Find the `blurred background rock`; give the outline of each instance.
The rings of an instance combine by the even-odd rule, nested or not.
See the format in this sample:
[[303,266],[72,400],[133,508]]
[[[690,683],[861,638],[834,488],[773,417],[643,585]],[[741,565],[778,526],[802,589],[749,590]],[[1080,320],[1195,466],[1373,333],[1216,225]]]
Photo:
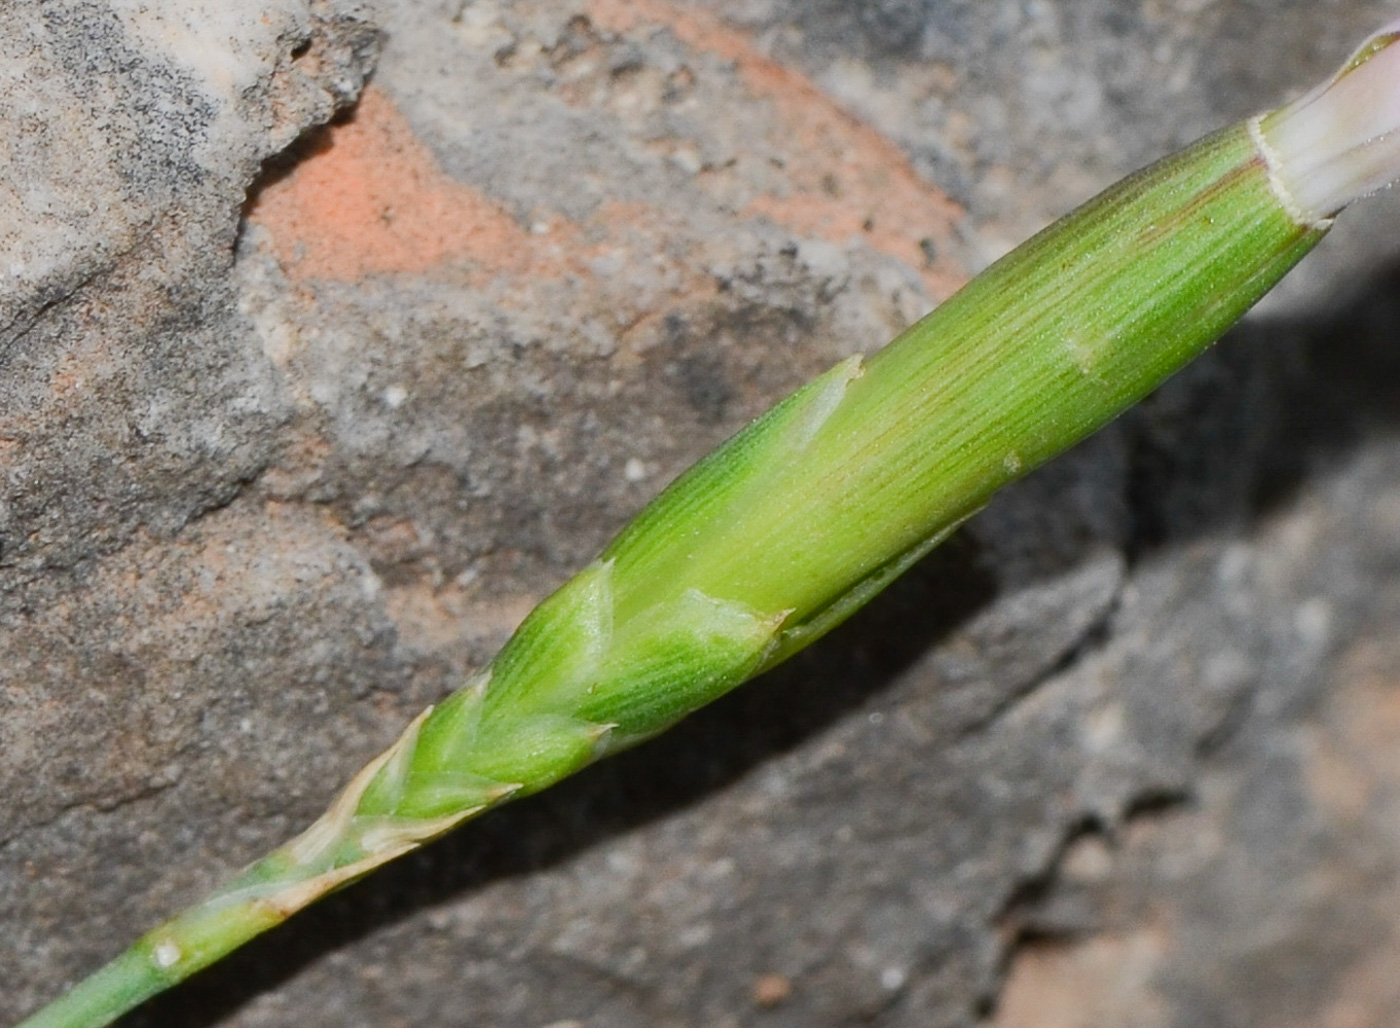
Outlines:
[[[1394,5],[1287,0],[552,0],[162,0],[14,0],[0,9],[0,1014],[10,1021],[302,824],[415,713],[488,658],[527,609],[591,556],[663,483],[786,391],[848,353],[875,348],[1003,251],[1123,173],[1223,123],[1276,104],[1331,70]],[[1005,494],[977,522],[824,644],[652,743],[465,830],[337,897],[134,1016],[130,1024],[721,1028],[725,1026],[1372,1026],[1400,1021],[1400,444],[1399,203],[1382,196],[1346,217],[1325,246],[1218,349],[1099,437]]]

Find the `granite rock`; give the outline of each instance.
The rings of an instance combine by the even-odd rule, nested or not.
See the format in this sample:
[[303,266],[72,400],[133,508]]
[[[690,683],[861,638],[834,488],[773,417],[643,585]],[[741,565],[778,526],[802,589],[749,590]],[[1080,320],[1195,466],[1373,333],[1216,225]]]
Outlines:
[[[878,346],[1016,240],[1138,163],[1318,78],[1387,13],[1379,0],[1337,11],[1301,2],[1103,0],[1067,6],[1017,0],[402,0],[394,3],[21,0],[0,11],[0,471],[0,1020],[14,1018],[313,817],[342,781],[500,644],[529,607],[584,561],[663,483],[786,391],[846,355]],[[338,896],[135,1015],[131,1024],[597,1026],[1384,1024],[1400,1009],[1387,969],[1397,911],[1393,692],[1400,679],[1400,504],[1393,199],[1354,219],[1225,344],[1124,420],[1017,486],[831,639],[650,744],[473,825]]]

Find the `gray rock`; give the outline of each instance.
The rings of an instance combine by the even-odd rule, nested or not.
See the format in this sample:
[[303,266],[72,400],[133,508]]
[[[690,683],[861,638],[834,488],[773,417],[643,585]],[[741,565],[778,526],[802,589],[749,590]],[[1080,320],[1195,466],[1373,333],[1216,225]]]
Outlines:
[[[778,397],[847,354],[877,346],[1008,245],[1138,163],[1325,74],[1387,5],[1252,4],[677,0],[133,3],[23,0],[0,11],[0,470],[0,1018],[12,1020],[299,827],[416,712],[488,658],[530,606],[590,556],[667,480]],[[1317,1024],[1352,1002],[1366,1024],[1392,1021],[1396,850],[1392,696],[1400,590],[1394,273],[1394,200],[1357,217],[1225,345],[1100,436],[1023,482],[831,639],[652,743],[471,826],[340,895],[153,1004],[131,1023],[539,1026]]]

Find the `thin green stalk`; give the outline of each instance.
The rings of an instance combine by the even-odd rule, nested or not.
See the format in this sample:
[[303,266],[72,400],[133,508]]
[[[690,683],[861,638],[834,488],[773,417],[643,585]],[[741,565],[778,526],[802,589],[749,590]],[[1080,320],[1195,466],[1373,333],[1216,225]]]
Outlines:
[[879,353],[843,362],[775,407],[672,484],[596,560],[533,611],[495,660],[456,693],[415,720],[392,747],[357,775],[321,819],[202,903],[151,931],[117,959],[24,1023],[24,1028],[76,1028],[103,1024],[210,963],[313,901],[503,801],[538,791],[606,754],[637,743],[819,638],[972,515],[999,489],[1103,425],[1212,343],[1319,241],[1336,210],[1400,170],[1400,22],[1373,38],[1333,81],[1282,111],[1223,130],[1116,185],[1006,257]]

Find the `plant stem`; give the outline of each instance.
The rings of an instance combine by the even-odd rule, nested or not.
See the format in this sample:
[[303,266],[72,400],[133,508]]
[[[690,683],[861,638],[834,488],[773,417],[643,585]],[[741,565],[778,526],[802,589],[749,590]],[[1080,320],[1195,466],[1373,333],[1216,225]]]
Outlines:
[[[1021,246],[872,358],[849,358],[784,401],[674,482],[591,564],[533,611],[494,661],[459,691],[415,720],[392,747],[357,775],[318,822],[202,903],[153,930],[110,964],[24,1023],[23,1028],[95,1028],[214,961],[318,898],[498,804],[539,790],[606,754],[643,740],[823,635],[981,507],[993,493],[1111,420],[1212,343],[1324,236],[1333,211],[1400,169],[1395,112],[1362,110],[1372,96],[1400,94],[1400,64],[1390,52],[1400,33],[1376,36],[1315,98],[1224,130],[1126,179]],[[1297,178],[1297,139],[1316,140],[1350,118],[1361,128],[1343,133],[1335,161],[1305,145],[1309,172]],[[1351,137],[1375,130],[1387,144],[1381,150]]]

